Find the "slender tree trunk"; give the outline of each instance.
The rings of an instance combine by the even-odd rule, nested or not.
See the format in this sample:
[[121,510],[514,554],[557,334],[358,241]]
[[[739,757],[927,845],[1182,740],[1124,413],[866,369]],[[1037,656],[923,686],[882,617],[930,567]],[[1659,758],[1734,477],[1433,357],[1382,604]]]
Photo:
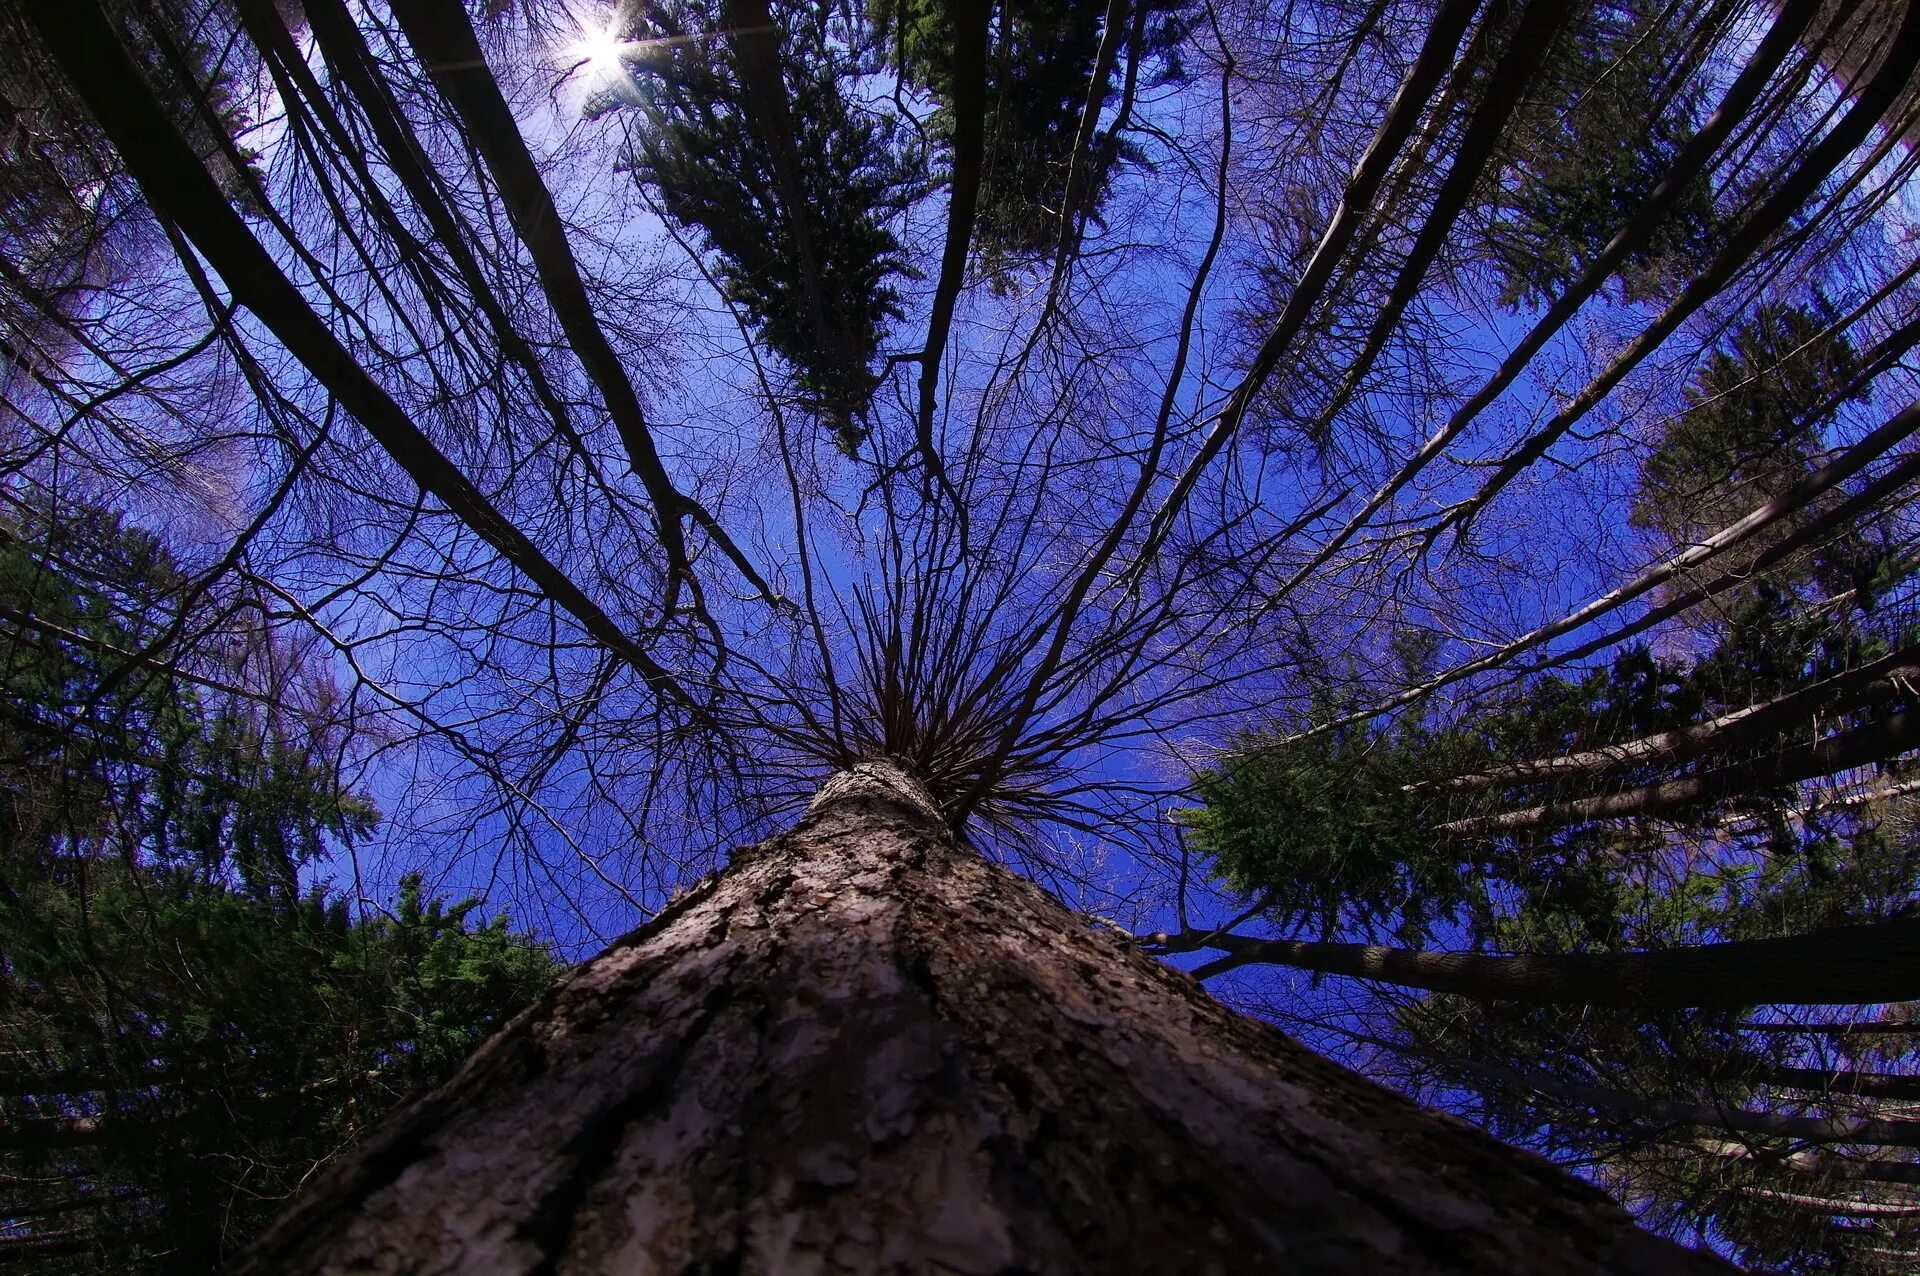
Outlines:
[[737,853],[732,866],[570,976],[487,1044],[461,1072],[328,1173],[265,1237],[245,1269],[257,1272],[1114,1272],[1708,1272],[1720,1265],[1645,1234],[1594,1189],[1448,1118],[1429,1113],[1211,1001],[1190,979],[1091,929],[1044,892],[962,848],[937,817],[923,789],[887,764],[865,763],[832,779],[795,830]]
[[1841,1161],[1837,1159],[1821,1167],[1831,1178],[1876,1183],[1920,1185],[1920,1162],[1902,1161],[1867,1162]]
[[1920,712],[1901,710],[1882,720],[1848,729],[1808,744],[1791,747],[1763,761],[1717,770],[1704,771],[1617,793],[1436,824],[1434,831],[1454,835],[1498,834],[1522,829],[1548,831],[1587,821],[1635,816],[1657,816],[1760,787],[1772,787],[1830,775],[1868,763],[1886,760],[1920,746]]
[[1825,1143],[1907,1148],[1920,1148],[1920,1121],[1863,1116],[1820,1116],[1749,1110],[1693,1101],[1655,1099],[1608,1088],[1564,1082],[1539,1072],[1456,1061],[1458,1066],[1504,1080],[1566,1103],[1634,1118],[1651,1126],[1690,1127]]
[[0,1234],[0,1267],[14,1263],[29,1264],[39,1260],[74,1254],[99,1255],[103,1245],[100,1237],[79,1228],[47,1232]]
[[[987,52],[990,11],[984,0],[959,0],[948,7],[952,30],[949,102],[952,134],[947,223],[939,273],[929,316],[926,341],[922,351],[916,418],[916,444],[929,473],[945,486],[945,473],[933,431],[937,386],[951,324],[968,265],[968,248],[972,241],[985,165],[985,136]],[[906,21],[904,10],[896,20]]]
[[1771,1084],[1844,1095],[1920,1101],[1920,1075],[1882,1073],[1845,1069],[1783,1067],[1769,1070],[1762,1079]]
[[1761,1188],[1746,1188],[1747,1195],[1792,1209],[1808,1210],[1837,1217],[1868,1218],[1907,1218],[1920,1217],[1920,1205],[1902,1202],[1863,1201],[1793,1193]]
[[568,239],[566,226],[488,64],[465,8],[454,0],[401,0],[390,8],[420,64],[466,126],[467,136],[493,178],[498,198],[531,258],[544,293],[574,353],[598,389],[627,451],[631,469],[649,493],[671,569],[682,574],[688,570],[679,519],[692,503],[675,488],[659,456],[630,375],[601,326]]
[[1811,1184],[1819,1184],[1824,1192],[1839,1183],[1877,1183],[1920,1186],[1920,1160],[1870,1160],[1801,1148],[1793,1152],[1777,1147],[1756,1146],[1752,1141],[1739,1142],[1708,1138],[1691,1145],[1694,1150],[1730,1160],[1739,1160],[1778,1168]]
[[1405,786],[1410,791],[1432,788],[1456,791],[1475,790],[1566,775],[1591,777],[1652,762],[1669,766],[1753,745],[1790,732],[1817,728],[1821,718],[1848,712],[1895,697],[1920,679],[1920,644],[1906,646],[1883,658],[1764,703],[1752,705],[1705,722],[1639,739],[1553,758],[1524,761],[1473,774]]
[[1791,936],[1619,953],[1500,955],[1402,949],[1354,943],[1259,939],[1240,935],[1191,932],[1167,940],[1170,952],[1187,946],[1219,948],[1229,954],[1194,971],[1202,980],[1246,964],[1261,963],[1374,980],[1488,1001],[1657,1008],[1809,1004],[1864,1005],[1920,999],[1920,914],[1877,923]]
[[1865,1020],[1836,1023],[1799,1024],[1779,1022],[1748,1022],[1740,1025],[1741,1029],[1748,1032],[1785,1034],[1839,1038],[1862,1036],[1920,1034],[1920,1021],[1908,1022],[1893,1022]]

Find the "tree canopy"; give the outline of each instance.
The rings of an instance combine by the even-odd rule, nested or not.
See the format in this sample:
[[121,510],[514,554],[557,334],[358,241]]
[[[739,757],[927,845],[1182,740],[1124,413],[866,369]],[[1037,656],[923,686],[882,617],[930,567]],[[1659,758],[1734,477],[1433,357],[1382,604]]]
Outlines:
[[[350,895],[299,882],[300,872],[378,822],[365,796],[344,790],[328,752],[345,745],[325,683],[209,597],[194,598],[164,545],[108,512],[77,503],[57,511],[44,504],[6,529],[0,556],[0,734],[7,798],[0,816],[0,1114],[8,1133],[0,1157],[0,1256],[37,1271],[211,1269],[238,1251],[314,1169],[390,1110],[445,1078],[484,1035],[529,1001],[557,968],[547,949],[509,931],[505,915],[474,925],[477,902],[427,898],[417,873],[401,879],[392,910],[366,915]],[[192,669],[141,655],[198,629]],[[283,683],[263,705],[259,676],[273,663]]]
[[[1902,760],[1915,748],[1913,576],[1914,115],[1920,5],[1429,0],[1065,4],[463,4],[456,0],[24,0],[0,16],[1,210],[0,520],[16,659],[5,715],[9,817],[42,862],[112,843],[117,870],[83,887],[36,868],[76,908],[155,894],[178,918],[313,971],[425,935],[529,977],[540,961],[438,899],[480,895],[580,954],[647,919],[853,761],[897,758],[974,846],[1017,865],[1093,921],[1187,964],[1285,1027],[1622,1184],[1670,1225],[1701,1218],[1711,1243],[1807,1264],[1913,1246],[1887,1135],[1907,1057],[1818,1029],[1899,1021],[1845,942],[1898,944],[1916,883]],[[1697,1004],[1652,1006],[1645,957],[1733,975]],[[344,881],[403,920],[332,921]],[[1618,970],[1619,1006],[1487,995],[1492,986],[1596,997]],[[1818,952],[1830,985],[1762,983]],[[1856,1143],[1810,1135],[1816,1121],[1879,1121]],[[157,610],[123,597],[132,572],[173,602]],[[1870,1090],[1792,1086],[1839,1069]],[[285,1023],[335,1012],[289,999]]]
[[[1184,815],[1195,847],[1282,937],[1190,933],[1167,944],[1222,950],[1203,976],[1265,961],[1428,992],[1389,996],[1373,1013],[1416,1077],[1475,1095],[1495,1131],[1595,1165],[1608,1182],[1670,1224],[1716,1237],[1753,1261],[1879,1267],[1870,1236],[1832,1235],[1825,1217],[1901,1216],[1902,1192],[1873,1193],[1832,1150],[1848,1133],[1821,1133],[1808,1107],[1854,1111],[1905,1086],[1904,1051],[1884,1052],[1862,1092],[1851,1069],[1783,1034],[1744,1032],[1741,1014],[1762,1003],[1867,1004],[1913,1000],[1920,865],[1904,782],[1914,634],[1910,611],[1883,605],[1912,572],[1884,520],[1865,519],[1742,579],[1689,619],[1690,651],[1665,656],[1635,644],[1582,676],[1546,672],[1462,710],[1403,715],[1390,726],[1355,720],[1330,696],[1292,730],[1250,734],[1195,786],[1203,804]],[[1641,462],[1629,521],[1680,539],[1702,536],[1739,501],[1777,497],[1817,469],[1817,440],[1806,423],[1858,393],[1856,352],[1823,310],[1762,304],[1705,357]],[[1908,1160],[1866,1138],[1874,1173],[1899,1173]],[[1776,1205],[1784,1195],[1804,1206],[1784,1222]],[[1789,1144],[1780,1125],[1808,1123]]]

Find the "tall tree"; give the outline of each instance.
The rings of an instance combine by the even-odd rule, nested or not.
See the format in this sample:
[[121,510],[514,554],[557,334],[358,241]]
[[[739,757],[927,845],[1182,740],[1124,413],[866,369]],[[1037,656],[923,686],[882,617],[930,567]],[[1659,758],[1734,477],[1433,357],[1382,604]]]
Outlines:
[[[76,355],[7,381],[1,502],[30,486],[113,494],[143,526],[166,525],[192,580],[319,644],[385,793],[388,868],[425,863],[455,895],[486,885],[581,950],[651,923],[502,1044],[340,1184],[373,1218],[435,1172],[423,1144],[500,1117],[525,1198],[428,1234],[556,1252],[620,1244],[589,1183],[621,1181],[621,1112],[698,1140],[700,1113],[752,1107],[758,940],[805,936],[807,909],[917,918],[926,966],[843,926],[833,950],[935,997],[986,1112],[1052,1114],[1021,1130],[1070,1160],[1138,1139],[1121,1105],[1078,1104],[1099,1041],[1224,1061],[1243,1104],[1303,1088],[1354,1121],[1278,1134],[1235,1165],[1347,1165],[1347,1130],[1401,1128],[1404,1110],[1327,1072],[1275,1072],[1262,1034],[1205,1008],[1184,1046],[1157,1035],[1174,1010],[1119,1001],[1099,972],[1143,970],[1088,928],[1205,940],[1246,910],[1333,929],[1251,936],[1450,952],[1471,925],[1484,953],[1618,956],[1888,924],[1911,870],[1895,827],[1870,842],[1852,803],[1899,785],[1848,773],[1905,752],[1909,600],[1914,265],[1899,236],[1920,9],[1896,4],[1864,35],[1818,0],[1668,6],[1347,0],[1020,12],[980,0],[944,11],[734,3],[588,16],[557,6],[199,0],[185,10],[210,59],[154,64],[134,34],[166,28],[150,0],[22,0],[32,65],[90,117],[167,250]],[[1168,821],[1193,778],[1251,722],[1301,728],[1287,855],[1232,862]],[[806,828],[673,901],[791,821],[824,777],[895,758],[940,816],[905,836],[870,805],[845,828],[894,867],[856,872]],[[939,892],[964,878],[1014,888],[946,840],[1014,863],[1080,911],[973,930]],[[772,1184],[757,1211],[902,1200],[879,1149],[849,1169],[827,1152]],[[1053,1161],[1040,1189],[994,1187],[1059,1209],[1020,1237],[1087,1236],[1068,1216],[1171,1229],[1213,1212],[1254,1233],[1255,1203],[1177,1212],[1110,1195],[1084,1215],[1041,1190],[1090,1177]],[[638,1000],[669,992],[684,955],[695,1008],[636,1044],[594,991],[632,964]],[[1899,1136],[1892,1114],[1740,1107],[1754,1130]],[[852,992],[851,1029],[821,1029],[847,1076],[895,1075],[868,1020],[896,1003]],[[1749,402],[1768,411],[1769,455],[1687,461],[1685,439],[1745,436],[1716,406]],[[967,1000],[939,972],[1026,959],[1038,1002]],[[537,1123],[499,1075],[564,1057],[565,1117]],[[995,1071],[986,1015],[1082,1048]],[[217,634],[142,640],[135,654],[216,678]],[[710,1177],[648,1182],[737,1185],[749,1135],[783,1118],[721,1126]],[[1689,1122],[1711,1099],[1645,1071],[1636,1099]],[[1220,1128],[1217,1107],[1169,1075],[1180,1118],[1138,1128]],[[225,124],[213,68],[235,68],[252,134]],[[1873,46],[1842,85],[1822,68],[1845,32]],[[1486,1230],[1449,1206],[1405,1237]],[[1481,1163],[1457,1145],[1380,1160]],[[236,209],[224,174],[246,170],[257,198]],[[1428,1189],[1367,1186],[1390,1212]],[[1536,1078],[1618,1096],[1599,1075]],[[730,1060],[691,1090],[708,1043]],[[1261,876],[1290,856],[1315,882]],[[1199,1005],[1164,971],[1143,986]],[[1823,1067],[1805,1043],[1771,1063]],[[809,893],[804,850],[834,886]]]
[[[1475,1094],[1495,1131],[1583,1164],[1666,1226],[1736,1246],[1750,1259],[1803,1264],[1850,1245],[1826,1226],[1854,1206],[1896,1210],[1903,1190],[1810,1174],[1798,1155],[1845,1179],[1850,1159],[1906,1164],[1900,1118],[1905,1052],[1862,1070],[1833,1064],[1788,1034],[1747,1034],[1740,1018],[1754,1006],[1864,1006],[1920,1000],[1913,956],[1918,856],[1900,797],[1814,809],[1792,781],[1905,753],[1913,739],[1885,740],[1838,762],[1784,741],[1859,710],[1899,718],[1906,677],[1877,678],[1913,659],[1912,648],[1729,715],[1705,701],[1706,725],[1622,738],[1700,694],[1716,673],[1745,679],[1765,666],[1751,655],[1694,669],[1627,660],[1577,686],[1552,679],[1501,713],[1483,713],[1444,732],[1369,733],[1249,751],[1200,786],[1211,804],[1192,821],[1197,846],[1214,852],[1279,933],[1201,927],[1162,937],[1162,951],[1215,950],[1195,972],[1203,980],[1268,964],[1383,984],[1371,1029],[1433,1093]],[[1785,1228],[1764,1202],[1780,1192],[1804,1198]],[[1550,757],[1510,751],[1514,739],[1570,750]],[[1678,763],[1698,768],[1693,779],[1663,779]],[[1723,1154],[1713,1140],[1752,1150],[1747,1160]],[[1869,800],[1887,778],[1856,782]],[[1820,745],[1870,729],[1843,727]],[[1460,806],[1505,810],[1461,817]],[[1400,946],[1369,941],[1389,929]]]
[[[253,1271],[328,1271],[376,1259],[414,1271],[445,1260],[494,1269],[612,1270],[640,1262],[695,1269],[736,1264],[774,1272],[831,1260],[858,1268],[1089,1271],[1195,1262],[1228,1269],[1291,1261],[1319,1271],[1362,1271],[1388,1261],[1415,1271],[1471,1271],[1518,1264],[1540,1271],[1711,1270],[1718,1264],[1665,1247],[1572,1180],[1546,1176],[1468,1130],[1402,1103],[1208,1001],[1189,982],[1077,924],[1053,899],[959,846],[924,788],[896,767],[871,762],[831,778],[793,831],[740,852],[733,865],[567,981],[532,1015],[492,1042],[435,1102],[416,1109],[285,1218],[253,1256]],[[491,1171],[504,1155],[530,1172],[511,1179]]]
[[[1697,1228],[1768,1262],[1808,1263],[1859,1246],[1829,1233],[1829,1220],[1902,1208],[1901,1192],[1823,1187],[1787,1162],[1782,1137],[1839,1148],[1899,1139],[1898,1119],[1877,1122],[1874,1102],[1902,1086],[1896,1070],[1845,1091],[1786,1038],[1744,1034],[1738,1016],[1755,1005],[1872,1005],[1920,1000],[1912,955],[1919,860],[1900,797],[1884,798],[1920,737],[1909,733],[1914,631],[1904,609],[1883,617],[1878,600],[1905,587],[1901,553],[1882,523],[1843,524],[1812,552],[1785,557],[1723,592],[1698,623],[1714,645],[1693,658],[1661,658],[1640,647],[1579,678],[1548,674],[1448,720],[1360,723],[1246,740],[1197,786],[1206,804],[1188,817],[1195,841],[1277,935],[1201,927],[1163,937],[1162,951],[1216,950],[1200,978],[1267,963],[1429,992],[1424,998],[1387,993],[1386,1033],[1430,1084],[1479,1095],[1496,1130],[1588,1164],[1675,1229]],[[1858,391],[1856,357],[1822,309],[1764,304],[1698,372],[1644,458],[1633,519],[1680,540],[1699,535],[1748,490],[1775,497],[1815,470],[1816,424]],[[1761,1141],[1746,1161],[1699,1147],[1709,1137]],[[1853,795],[1807,790],[1805,781],[1849,775]],[[1767,1214],[1782,1195],[1798,1199],[1792,1227]]]
[[778,23],[765,0],[727,0],[723,3],[636,7],[618,33],[624,43],[612,84],[598,91],[592,110],[638,110],[628,158],[636,176],[656,189],[666,215],[699,233],[715,254],[723,291],[794,367],[802,397],[828,420],[841,447],[851,453],[865,435],[859,423],[878,382],[872,366],[889,320],[902,317],[894,278],[910,271],[893,224],[912,196],[918,162],[893,123],[858,101],[854,80],[871,69],[860,55],[859,34],[838,20],[831,5],[783,5]]
[[[1140,4],[1078,5],[1056,2],[995,7],[978,92],[983,131],[975,231],[975,263],[1000,286],[1011,286],[1013,273],[1070,245],[1077,224],[1098,214],[1122,160],[1141,158],[1121,134],[1140,87],[1164,85],[1184,78],[1178,51],[1192,18],[1183,0],[1144,0]],[[901,0],[869,6],[882,20],[880,29],[898,73],[938,101],[930,130],[945,146],[954,147],[961,98],[954,53],[956,8]],[[1118,97],[1119,117],[1101,128],[1100,119]]]
[[426,900],[416,877],[404,883],[390,916],[353,922],[347,900],[316,889],[288,907],[267,904],[230,885],[174,868],[70,857],[33,876],[11,871],[0,923],[8,958],[0,1023],[0,1108],[8,1126],[0,1201],[7,1261],[34,1271],[209,1271],[237,1255],[314,1172],[391,1113],[446,1078],[473,1048],[543,990],[557,967],[544,949],[505,929],[505,917],[472,925],[473,901]]
[[[1548,302],[1566,290],[1605,248],[1619,226],[1667,180],[1704,114],[1704,102],[1695,77],[1710,45],[1703,32],[1733,16],[1730,6],[1710,6],[1690,22],[1675,22],[1671,7],[1654,2],[1582,6],[1556,34],[1544,74],[1561,92],[1515,114],[1504,143],[1507,172],[1489,186],[1488,248],[1504,282],[1501,297],[1510,304]],[[1724,230],[1716,224],[1712,185],[1705,173],[1679,181],[1652,233],[1626,253],[1618,275],[1622,299],[1631,302],[1655,298],[1705,265]],[[1498,74],[1490,60],[1485,75]]]

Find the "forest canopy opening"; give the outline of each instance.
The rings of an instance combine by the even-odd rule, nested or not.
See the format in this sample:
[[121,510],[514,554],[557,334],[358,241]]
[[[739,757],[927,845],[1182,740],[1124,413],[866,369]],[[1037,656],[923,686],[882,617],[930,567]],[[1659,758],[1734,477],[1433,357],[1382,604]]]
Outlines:
[[[1083,920],[1334,1057],[1589,1174],[1662,1229],[1746,1262],[1891,1272],[1920,1250],[1907,947],[1920,890],[1916,389],[1920,7],[1912,3],[1386,0],[803,4],[777,0],[463,5],[459,0],[24,0],[0,13],[0,735],[0,927],[56,918],[7,955],[0,1115],[68,1139],[25,1146],[0,1209],[0,1255],[163,1254],[193,1210],[78,1153],[78,1127],[148,1131],[215,1101],[205,1077],[142,1091],[144,1072],[200,1068],[225,1009],[175,1006],[185,978],[153,946],[184,925],[233,965],[282,949],[321,967],[434,944],[451,965],[406,987],[412,1020],[463,1044],[528,1001],[553,951],[574,960],[663,917],[743,848],[790,828],[827,777],[882,758],[907,770],[969,847],[1041,885]],[[313,1028],[395,1102],[453,1067],[413,1068],[416,1036],[360,1005],[381,1045]],[[265,1175],[208,1181],[266,1203],[322,1156],[276,1144]],[[243,1082],[254,1092],[346,1093],[342,1074]],[[55,987],[87,1005],[77,1020],[34,1018]],[[294,1030],[264,1010],[234,1041]]]

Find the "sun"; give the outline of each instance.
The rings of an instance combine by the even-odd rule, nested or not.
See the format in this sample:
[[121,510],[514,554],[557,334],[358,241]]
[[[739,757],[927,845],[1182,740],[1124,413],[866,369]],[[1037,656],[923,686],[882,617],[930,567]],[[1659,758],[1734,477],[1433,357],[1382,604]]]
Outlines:
[[568,75],[580,74],[594,88],[615,81],[625,76],[622,53],[632,42],[622,38],[611,26],[587,28],[576,41],[564,47],[562,52],[572,65]]

